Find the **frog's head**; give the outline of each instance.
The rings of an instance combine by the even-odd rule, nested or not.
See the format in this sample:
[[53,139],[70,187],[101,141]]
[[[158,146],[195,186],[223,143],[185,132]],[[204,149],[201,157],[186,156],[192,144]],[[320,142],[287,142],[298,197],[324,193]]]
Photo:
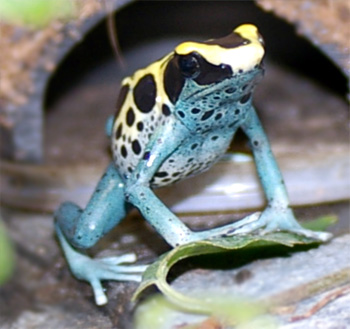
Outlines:
[[[171,100],[174,104],[182,92],[189,95],[198,91],[195,86],[202,90],[205,89],[216,90],[215,86],[219,87],[224,80],[229,80],[228,83],[235,84],[236,89],[241,83],[246,85],[248,80],[254,82],[255,77],[261,74],[262,69],[261,64],[264,53],[264,42],[256,27],[250,24],[245,24],[236,28],[232,33],[225,37],[217,39],[212,39],[202,43],[196,42],[184,42],[177,46],[172,57],[169,61],[165,70],[164,79],[165,90]],[[188,81],[187,86],[195,90],[182,90]]]

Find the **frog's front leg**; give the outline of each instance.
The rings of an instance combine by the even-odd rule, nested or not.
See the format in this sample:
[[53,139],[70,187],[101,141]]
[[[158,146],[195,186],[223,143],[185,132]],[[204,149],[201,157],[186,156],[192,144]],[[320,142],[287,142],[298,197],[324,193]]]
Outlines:
[[[172,213],[154,193],[151,189],[149,183],[161,165],[172,153],[181,148],[182,144],[186,139],[191,138],[190,131],[178,121],[175,120],[162,127],[153,135],[146,148],[143,159],[139,163],[132,175],[126,182],[125,190],[127,201],[137,207],[145,218],[170,245],[174,247],[180,245],[194,241],[203,240],[228,234],[233,228],[233,224],[204,231],[196,232],[189,229],[176,215]],[[249,217],[252,222],[257,219],[257,213]]]
[[101,305],[107,303],[107,298],[104,292],[100,280],[141,281],[141,275],[145,268],[143,265],[137,266],[124,266],[119,264],[134,262],[137,257],[133,254],[122,255],[118,257],[100,258],[93,259],[75,249],[86,249],[91,247],[97,243],[99,239],[119,223],[122,218],[126,215],[126,205],[124,195],[124,184],[121,179],[113,164],[111,164],[106,171],[99,183],[85,210],[70,202],[63,203],[55,213],[55,226],[56,232],[70,268],[76,278],[89,282],[93,289],[96,304]]
[[233,234],[249,233],[261,229],[266,232],[279,230],[292,232],[312,238],[323,241],[329,240],[332,234],[324,232],[315,232],[302,228],[295,218],[292,210],[289,206],[289,202],[287,192],[279,169],[271,150],[268,139],[263,129],[259,119],[253,107],[251,107],[245,120],[241,127],[249,139],[254,156],[258,175],[265,193],[268,203],[267,207],[256,221],[251,221],[251,219],[243,219],[237,223]]

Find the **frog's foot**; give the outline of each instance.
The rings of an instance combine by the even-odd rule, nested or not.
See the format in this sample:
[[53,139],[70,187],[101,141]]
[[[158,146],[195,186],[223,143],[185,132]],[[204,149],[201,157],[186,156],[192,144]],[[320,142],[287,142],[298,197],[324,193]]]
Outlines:
[[75,277],[81,280],[86,281],[91,285],[95,298],[96,305],[103,305],[107,303],[108,299],[102,286],[101,281],[106,280],[129,281],[133,281],[140,282],[142,278],[142,274],[148,266],[146,265],[119,265],[122,264],[136,262],[136,255],[132,253],[116,257],[98,258],[94,259],[75,250],[68,242],[57,225],[56,228],[56,232],[61,244],[72,272]]
[[332,234],[327,232],[316,232],[304,228],[297,222],[291,209],[289,208],[279,209],[268,207],[261,214],[258,218],[256,217],[249,216],[233,224],[227,235],[247,234],[259,231],[259,234],[264,234],[279,231],[286,231],[307,237],[315,240],[324,242],[329,240],[332,236]]
[[119,257],[100,258],[94,259],[84,255],[78,260],[69,265],[73,273],[78,279],[86,281],[91,285],[95,298],[96,305],[103,305],[107,303],[108,299],[102,286],[101,281],[105,280],[128,281],[133,281],[140,282],[142,278],[142,274],[147,266],[143,265],[119,265],[125,263],[131,263],[136,261],[136,254],[126,254]]

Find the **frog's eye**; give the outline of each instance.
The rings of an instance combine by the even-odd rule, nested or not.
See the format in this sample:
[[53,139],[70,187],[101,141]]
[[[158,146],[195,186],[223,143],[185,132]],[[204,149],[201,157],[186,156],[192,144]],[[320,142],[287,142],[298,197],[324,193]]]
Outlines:
[[187,54],[189,55],[185,55],[179,56],[178,63],[181,72],[184,77],[189,78],[195,78],[199,75],[200,71],[200,67],[199,62],[197,58],[194,54]]

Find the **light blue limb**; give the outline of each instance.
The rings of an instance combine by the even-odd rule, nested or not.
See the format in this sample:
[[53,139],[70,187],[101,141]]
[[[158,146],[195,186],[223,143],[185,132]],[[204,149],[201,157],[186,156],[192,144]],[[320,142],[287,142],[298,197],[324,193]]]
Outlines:
[[85,210],[80,209],[78,206],[72,203],[63,203],[55,213],[55,226],[56,232],[70,268],[74,276],[79,279],[89,282],[92,287],[94,293],[96,304],[101,305],[107,303],[107,298],[103,290],[101,283],[102,280],[140,281],[142,274],[145,269],[145,265],[127,266],[122,266],[118,264],[134,262],[137,257],[133,254],[129,254],[118,257],[113,257],[92,259],[86,255],[79,252],[73,247],[85,249],[94,245],[105,234],[116,225],[126,216],[126,205],[124,197],[124,184],[112,163],[108,168],[99,183]]
[[182,125],[178,120],[173,121],[157,130],[150,140],[145,150],[145,154],[150,153],[147,158],[141,160],[129,179],[127,180],[125,190],[127,201],[137,207],[144,217],[170,245],[174,246],[185,243],[190,241],[192,233],[189,228],[178,219],[157,197],[150,188],[150,181],[161,165],[184,141],[190,134],[186,127]]
[[236,228],[232,234],[240,234],[249,233],[262,228],[265,232],[280,230],[292,232],[322,241],[326,241],[331,237],[331,233],[321,232],[315,232],[302,228],[295,218],[293,212],[289,207],[289,202],[287,192],[281,174],[270,147],[269,142],[253,106],[248,113],[247,117],[241,127],[248,137],[252,148],[259,177],[267,199],[268,205],[257,221],[252,222],[248,219],[244,219],[235,224]]
[[108,300],[101,283],[102,280],[133,281],[140,282],[142,278],[142,274],[147,266],[143,265],[127,266],[120,266],[121,263],[131,263],[136,260],[136,256],[133,254],[126,254],[119,257],[101,258],[93,259],[77,251],[70,245],[57,224],[56,222],[56,233],[66,257],[71,271],[76,278],[87,282],[91,285],[95,298],[96,305],[102,305],[107,304]]
[[[194,241],[203,240],[224,235],[226,235],[233,230],[235,224],[230,224],[225,226],[200,232],[193,232],[179,219],[174,215],[154,193],[150,188],[149,183],[153,176],[157,171],[159,167],[171,154],[177,150],[186,139],[191,138],[190,132],[178,121],[174,121],[173,123],[163,126],[152,138],[147,146],[146,151],[150,151],[150,157],[139,162],[131,177],[127,180],[125,189],[127,200],[139,209],[144,217],[162,236],[171,246],[177,246]],[[260,214],[254,214],[245,219],[252,221],[256,221]]]

